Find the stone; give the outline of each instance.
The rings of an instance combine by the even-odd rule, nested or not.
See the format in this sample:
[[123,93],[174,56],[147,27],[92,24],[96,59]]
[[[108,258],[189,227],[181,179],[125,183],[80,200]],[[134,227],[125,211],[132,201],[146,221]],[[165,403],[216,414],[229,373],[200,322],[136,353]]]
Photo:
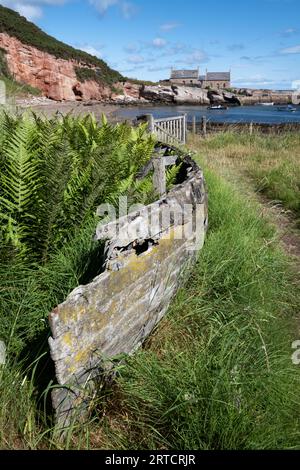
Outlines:
[[173,90],[175,94],[174,98],[175,104],[194,104],[205,105],[210,104],[210,99],[209,101],[207,90],[196,87],[172,86]]
[[175,94],[171,86],[163,86],[157,85],[159,86],[144,86],[141,90],[141,96],[146,99],[152,102],[170,103],[174,103]]
[[239,98],[234,94],[226,91],[215,89],[211,90],[208,90],[208,97],[210,101],[211,104],[226,104],[239,105],[241,104]]

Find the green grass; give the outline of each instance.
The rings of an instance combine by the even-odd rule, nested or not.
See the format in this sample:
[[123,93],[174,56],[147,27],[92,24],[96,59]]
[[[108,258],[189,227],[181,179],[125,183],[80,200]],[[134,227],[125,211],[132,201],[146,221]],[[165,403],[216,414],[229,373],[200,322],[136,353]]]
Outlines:
[[8,102],[17,98],[25,97],[29,95],[34,96],[41,96],[41,91],[29,85],[20,83],[21,82],[16,82],[15,80],[10,77],[0,76],[0,80],[4,81],[6,88],[7,97],[9,101]]
[[246,133],[226,132],[210,136],[205,140],[194,139],[193,146],[200,151],[208,165],[220,171],[220,166],[227,175],[232,170],[238,170],[241,176],[252,179],[255,190],[270,199],[281,203],[286,209],[292,211],[299,219],[300,215],[300,135],[296,132],[279,135],[263,135],[257,132],[252,136]]
[[299,290],[289,271],[289,262],[278,248],[274,230],[261,216],[258,208],[241,196],[213,172],[206,171],[209,196],[210,229],[205,245],[195,268],[174,301],[167,315],[145,347],[127,361],[121,371],[111,403],[111,413],[100,421],[99,432],[94,428],[93,438],[96,444],[105,448],[144,449],[275,449],[299,448],[300,426],[299,412],[300,408],[300,369],[291,363],[291,342],[297,339],[294,315],[299,312]]
[[39,90],[29,85],[22,84],[14,80],[9,71],[6,58],[6,51],[0,47],[0,80],[4,82],[6,87],[6,93],[9,100],[22,96],[27,95],[33,95],[37,96],[41,94]]

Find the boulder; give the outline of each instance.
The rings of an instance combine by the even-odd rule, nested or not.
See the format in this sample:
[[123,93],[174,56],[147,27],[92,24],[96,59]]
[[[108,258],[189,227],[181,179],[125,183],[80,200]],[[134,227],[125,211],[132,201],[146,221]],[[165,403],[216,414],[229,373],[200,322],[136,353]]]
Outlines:
[[116,104],[138,104],[142,102],[140,101],[146,102],[148,101],[138,98],[134,98],[134,97],[122,94],[120,95],[116,95],[112,96],[111,101],[115,103]]
[[228,103],[236,105],[241,105],[240,101],[236,95],[232,93],[228,92],[223,92],[223,97],[225,102]]
[[210,99],[209,101],[207,90],[196,87],[173,86],[172,88],[175,94],[174,98],[175,104],[200,104],[198,105],[206,104],[210,104]]
[[140,94],[142,86],[140,85],[135,84],[128,82],[123,83],[125,84],[118,84],[116,85],[117,89],[120,85],[122,87],[124,91],[124,95],[130,97],[135,98],[137,101],[140,97]]
[[174,103],[175,94],[171,86],[163,87],[159,85],[157,86],[144,86],[141,90],[141,97],[145,98],[145,99],[153,102],[168,103]]
[[209,90],[208,93],[208,97],[210,101],[211,104],[224,104],[241,105],[240,101],[235,94],[217,89],[213,90]]

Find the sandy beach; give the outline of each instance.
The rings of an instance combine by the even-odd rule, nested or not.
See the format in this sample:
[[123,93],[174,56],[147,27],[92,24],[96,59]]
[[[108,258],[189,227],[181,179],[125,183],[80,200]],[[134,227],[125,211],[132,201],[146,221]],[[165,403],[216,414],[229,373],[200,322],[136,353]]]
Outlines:
[[105,114],[109,121],[116,122],[119,120],[124,120],[124,118],[118,119],[118,111],[121,106],[96,101],[84,102],[76,102],[72,101],[60,102],[38,97],[36,98],[19,100],[15,103],[18,109],[27,110],[31,110],[39,114],[50,117],[58,113],[65,115],[71,113],[76,116],[79,115],[84,115],[89,113],[93,113],[97,119],[101,118],[102,114]]

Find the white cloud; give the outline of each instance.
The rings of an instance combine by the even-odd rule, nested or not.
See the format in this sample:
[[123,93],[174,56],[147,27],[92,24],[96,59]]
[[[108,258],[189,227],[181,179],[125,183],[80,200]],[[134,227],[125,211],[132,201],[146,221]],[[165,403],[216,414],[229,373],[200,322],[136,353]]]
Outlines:
[[161,30],[164,31],[170,31],[179,27],[180,25],[179,23],[175,22],[169,22],[162,24],[160,27]]
[[197,65],[200,63],[208,62],[210,60],[209,59],[206,53],[201,49],[195,49],[192,53],[188,55],[182,60],[177,61],[178,63],[180,62],[189,65]]
[[14,9],[20,13],[23,16],[29,20],[32,20],[40,18],[42,15],[42,10],[39,6],[33,5],[28,5],[16,4]]
[[136,12],[136,8],[132,3],[125,1],[123,2],[121,2],[121,10],[125,19],[129,19],[133,17]]
[[297,32],[298,31],[294,28],[289,28],[285,30],[284,33],[287,34],[293,34]]
[[285,29],[280,32],[279,31],[279,35],[284,38],[289,38],[293,36],[298,34],[299,32],[300,31],[296,28],[292,27],[288,28]]
[[128,53],[136,53],[140,50],[140,46],[139,45],[134,43],[132,43],[128,44],[128,45],[124,47],[124,51]]
[[89,0],[89,3],[96,8],[97,11],[102,15],[106,13],[109,8],[119,3],[119,0]]
[[241,51],[241,50],[245,49],[245,48],[244,44],[240,43],[234,43],[236,44],[232,44],[228,46],[228,50],[233,52],[237,51]]
[[157,66],[153,65],[155,66],[150,66],[148,69],[149,72],[156,72],[168,70],[171,71],[172,67],[171,65],[169,66],[159,66],[159,65]]
[[85,44],[77,48],[81,50],[88,53],[89,54],[97,57],[100,58],[102,57],[102,52],[98,49],[100,48],[96,48],[93,46],[88,44]]
[[157,48],[163,48],[167,45],[167,41],[165,39],[159,37],[155,38],[152,42],[152,45]]
[[234,85],[237,86],[241,87],[258,88],[273,88],[273,89],[285,87],[286,88],[290,88],[290,83],[292,83],[288,80],[280,80],[269,79],[263,76],[263,75],[258,74],[251,76],[247,76],[247,78],[238,78],[234,80]]
[[300,45],[296,45],[298,46],[295,46],[287,48],[281,49],[280,52],[282,54],[300,54]]
[[47,5],[60,5],[64,4],[67,0],[2,0],[1,3],[2,5],[10,8],[18,12],[29,20],[33,20],[37,19],[41,17],[43,13],[42,6]]
[[120,72],[124,74],[128,73],[132,73],[139,70],[144,70],[144,66],[142,65],[139,65],[129,68],[120,69]]
[[146,61],[144,57],[140,55],[130,55],[127,60],[129,63],[134,64],[140,64],[145,62]]
[[125,19],[129,19],[134,15],[136,11],[136,7],[130,2],[122,0],[89,0],[89,2],[102,16],[107,13],[107,12],[110,8],[115,6],[119,8],[122,14]]

